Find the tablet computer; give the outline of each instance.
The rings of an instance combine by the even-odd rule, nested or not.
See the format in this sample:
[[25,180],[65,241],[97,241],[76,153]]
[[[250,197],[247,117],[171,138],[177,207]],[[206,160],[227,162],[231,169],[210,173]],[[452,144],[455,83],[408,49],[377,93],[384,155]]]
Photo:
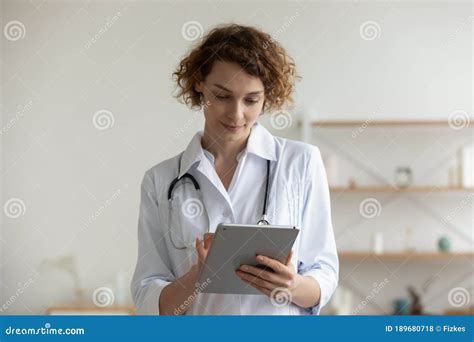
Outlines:
[[234,272],[243,264],[264,268],[265,266],[257,263],[256,258],[258,254],[264,255],[279,261],[285,263],[300,230],[292,226],[262,225],[219,224],[217,228],[210,248],[203,267],[200,274],[198,282],[200,292],[207,293],[236,294],[262,294],[261,292],[241,280]]

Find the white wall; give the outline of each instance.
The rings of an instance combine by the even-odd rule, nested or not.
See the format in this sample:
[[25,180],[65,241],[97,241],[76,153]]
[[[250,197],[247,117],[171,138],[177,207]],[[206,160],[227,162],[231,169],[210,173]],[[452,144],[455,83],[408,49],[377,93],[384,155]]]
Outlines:
[[[472,8],[470,2],[316,2],[199,2],[37,1],[6,1],[1,2],[2,30],[12,20],[20,21],[25,27],[24,38],[9,41],[4,33],[1,39],[2,109],[2,206],[10,198],[21,198],[25,209],[19,218],[3,217],[1,243],[1,304],[5,303],[31,277],[32,283],[7,306],[6,314],[39,314],[48,306],[69,301],[73,290],[71,278],[63,272],[38,267],[43,259],[76,254],[79,272],[89,300],[93,289],[113,283],[116,272],[124,271],[130,280],[136,260],[136,231],[140,182],[145,170],[182,150],[196,130],[202,126],[202,118],[173,99],[171,75],[180,58],[192,45],[181,33],[183,23],[195,20],[206,30],[219,23],[234,21],[257,26],[273,34],[294,57],[304,80],[298,84],[296,113],[306,113],[317,119],[446,119],[453,110],[463,110],[472,118]],[[358,242],[338,233],[360,202],[348,198],[333,199],[335,228],[339,246],[365,250],[369,231],[361,228]],[[94,113],[101,110],[111,111],[114,125],[106,130],[95,129],[93,122]],[[380,36],[373,40],[363,40],[359,29],[367,21],[378,22]],[[399,220],[399,214],[378,218],[383,223]],[[456,206],[446,196],[439,205],[447,209]],[[365,134],[359,141],[364,147],[375,148]],[[295,137],[296,117],[292,128],[278,134]],[[402,144],[415,147],[420,141],[415,137],[411,142],[403,140]],[[379,304],[389,310],[388,298]],[[92,219],[101,206],[105,208]],[[368,274],[364,281],[373,282]]]

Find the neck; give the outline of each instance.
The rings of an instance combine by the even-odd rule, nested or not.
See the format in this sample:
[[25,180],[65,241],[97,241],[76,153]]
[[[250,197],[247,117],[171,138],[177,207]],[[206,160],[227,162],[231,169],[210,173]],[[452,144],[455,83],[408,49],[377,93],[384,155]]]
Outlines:
[[243,140],[233,141],[222,140],[212,136],[204,131],[204,133],[201,142],[202,147],[212,153],[216,161],[217,160],[225,160],[234,161],[237,159],[237,155],[244,149],[247,143],[248,137]]

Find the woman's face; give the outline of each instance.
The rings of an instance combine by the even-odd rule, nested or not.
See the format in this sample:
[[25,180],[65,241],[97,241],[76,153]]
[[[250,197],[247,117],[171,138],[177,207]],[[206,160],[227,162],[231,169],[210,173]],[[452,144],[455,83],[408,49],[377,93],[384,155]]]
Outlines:
[[205,133],[209,134],[215,139],[230,141],[237,141],[246,139],[249,135],[253,125],[262,111],[264,102],[264,86],[260,78],[248,74],[236,63],[218,61],[214,63],[211,71],[207,76],[205,81],[201,82],[196,85],[196,91],[203,93],[204,104],[205,126]]

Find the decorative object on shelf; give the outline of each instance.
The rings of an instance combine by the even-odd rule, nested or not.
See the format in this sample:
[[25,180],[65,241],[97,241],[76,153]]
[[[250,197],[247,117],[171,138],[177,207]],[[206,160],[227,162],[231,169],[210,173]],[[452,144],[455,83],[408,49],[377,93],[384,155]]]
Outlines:
[[405,230],[405,250],[408,251],[414,251],[415,249],[415,247],[413,245],[413,230],[411,227],[407,227]]
[[422,286],[420,291],[417,291],[414,286],[408,285],[407,289],[411,300],[409,308],[409,315],[427,315],[423,307],[422,300],[422,294],[426,294],[428,289],[436,280],[440,279],[439,275],[432,275],[424,282]]
[[395,183],[397,187],[401,188],[405,188],[412,184],[412,173],[411,168],[407,167],[397,167],[395,173]]
[[411,299],[409,313],[411,315],[422,315],[423,313],[423,309],[420,296],[414,288],[412,285],[408,286],[408,291]]
[[438,250],[441,252],[450,252],[451,248],[451,244],[450,239],[446,236],[441,236],[438,240]]
[[474,187],[474,144],[471,143],[462,147],[458,152],[459,164],[459,177],[461,181],[461,185],[464,187]]
[[127,305],[126,300],[126,295],[128,291],[128,284],[126,278],[126,274],[124,271],[120,271],[116,274],[115,281],[115,301],[116,305],[121,306]]
[[393,314],[396,315],[408,315],[409,311],[409,300],[405,298],[398,298],[393,301]]
[[354,315],[353,307],[354,297],[353,291],[343,285],[339,285],[336,289],[328,305],[328,308],[331,313],[335,315]]
[[372,251],[376,254],[382,254],[383,252],[383,233],[379,232],[377,232],[373,234],[372,239]]
[[352,190],[357,188],[357,184],[355,179],[354,178],[350,178],[349,181],[348,188]]
[[40,265],[40,269],[56,268],[66,272],[70,275],[73,281],[74,287],[74,296],[73,305],[80,305],[84,303],[84,291],[81,286],[81,283],[79,275],[77,271],[76,259],[74,255],[66,255],[51,259],[44,259]]

